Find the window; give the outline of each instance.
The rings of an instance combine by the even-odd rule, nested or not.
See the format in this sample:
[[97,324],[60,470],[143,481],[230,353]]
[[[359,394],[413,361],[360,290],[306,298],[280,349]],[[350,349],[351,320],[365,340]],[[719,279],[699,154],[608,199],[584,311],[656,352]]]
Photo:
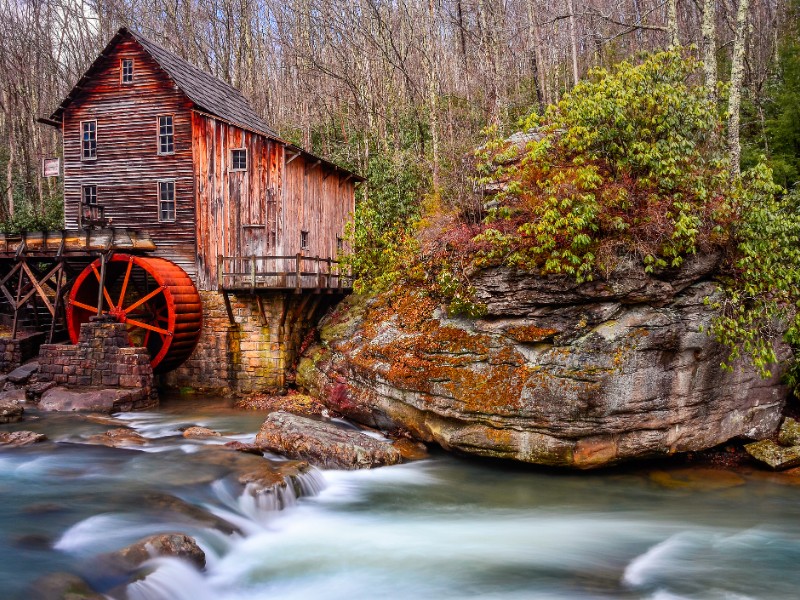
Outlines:
[[236,171],[243,171],[247,170],[247,149],[232,149],[231,152],[231,170]]
[[121,59],[121,83],[125,84],[133,82],[133,59]]
[[82,134],[81,141],[81,156],[82,160],[89,160],[96,159],[97,147],[97,121],[94,120],[90,121],[85,121],[81,122],[81,130]]
[[158,138],[158,154],[164,155],[174,153],[174,136],[173,117],[170,115],[166,116],[158,116],[158,123],[159,131]]
[[309,248],[308,231],[301,231],[301,237],[300,246],[302,250],[306,250]]
[[337,235],[336,239],[337,251],[338,253],[342,253],[344,249],[344,242],[342,237]]
[[158,181],[159,208],[159,221],[164,222],[170,222],[175,221],[175,181]]
[[97,204],[97,185],[82,185],[82,203],[85,205],[93,206]]

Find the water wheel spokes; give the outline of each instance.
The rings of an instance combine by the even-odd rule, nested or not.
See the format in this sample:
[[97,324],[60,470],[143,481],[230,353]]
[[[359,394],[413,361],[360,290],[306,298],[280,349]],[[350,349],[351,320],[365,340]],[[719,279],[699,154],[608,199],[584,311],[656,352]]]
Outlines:
[[73,343],[77,342],[81,324],[96,314],[107,315],[118,322],[126,324],[131,345],[147,348],[155,372],[163,372],[179,365],[191,354],[201,331],[201,305],[199,295],[187,274],[175,264],[164,259],[126,255],[114,255],[106,265],[105,285],[100,289],[102,279],[99,260],[95,261],[80,274],[73,286],[67,306],[68,327]]

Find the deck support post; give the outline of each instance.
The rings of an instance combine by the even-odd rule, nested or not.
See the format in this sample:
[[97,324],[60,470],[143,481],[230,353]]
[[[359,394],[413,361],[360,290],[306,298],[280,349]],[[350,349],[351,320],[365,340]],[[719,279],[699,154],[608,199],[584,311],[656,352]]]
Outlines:
[[57,280],[56,293],[53,306],[53,316],[47,340],[48,344],[53,342],[58,314],[62,304],[62,284],[64,276],[63,265],[63,259],[59,259],[59,269],[57,272]]
[[268,320],[265,312],[262,295],[254,292],[259,313],[262,328],[268,324]]
[[103,293],[105,288],[106,270],[106,262],[107,258],[105,253],[101,253],[100,258],[100,274],[98,290],[97,309],[97,313],[96,315],[99,319],[102,315],[102,308],[104,300]]
[[[19,313],[21,306],[20,299],[22,294],[23,272],[21,268],[18,277],[17,292],[14,307],[14,314],[11,339],[16,339],[17,333]],[[25,261],[24,257],[20,257],[21,264]]]
[[296,269],[295,278],[296,276],[295,285],[295,293],[301,293],[302,281],[302,271],[301,267],[302,263],[302,253],[297,253],[296,258]]

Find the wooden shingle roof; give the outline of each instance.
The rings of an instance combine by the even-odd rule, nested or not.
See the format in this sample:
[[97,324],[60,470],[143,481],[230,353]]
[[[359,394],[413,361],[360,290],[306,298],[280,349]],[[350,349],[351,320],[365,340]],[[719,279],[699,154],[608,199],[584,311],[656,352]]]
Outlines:
[[197,67],[132,30],[121,28],[120,33],[128,32],[164,70],[182,91],[200,110],[219,117],[233,124],[273,137],[277,137],[277,133],[262,119],[255,112],[240,91]]
[[73,89],[49,118],[55,123],[61,123],[63,111],[79,96],[84,83],[105,66],[105,59],[118,43],[128,37],[134,39],[159,65],[176,85],[195,105],[199,110],[218,117],[233,124],[273,138],[278,138],[278,134],[255,112],[239,90],[209,74],[133,30],[123,27],[116,34]]

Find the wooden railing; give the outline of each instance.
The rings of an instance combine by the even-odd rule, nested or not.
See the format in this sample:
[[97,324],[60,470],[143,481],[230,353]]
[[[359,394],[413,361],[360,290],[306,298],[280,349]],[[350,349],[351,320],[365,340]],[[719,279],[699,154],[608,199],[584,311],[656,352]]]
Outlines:
[[312,257],[297,254],[290,256],[218,256],[217,275],[219,288],[225,290],[244,290],[271,289],[294,290],[298,292],[305,290],[334,291],[350,291],[352,287],[352,277],[347,269],[338,261],[330,258]]

